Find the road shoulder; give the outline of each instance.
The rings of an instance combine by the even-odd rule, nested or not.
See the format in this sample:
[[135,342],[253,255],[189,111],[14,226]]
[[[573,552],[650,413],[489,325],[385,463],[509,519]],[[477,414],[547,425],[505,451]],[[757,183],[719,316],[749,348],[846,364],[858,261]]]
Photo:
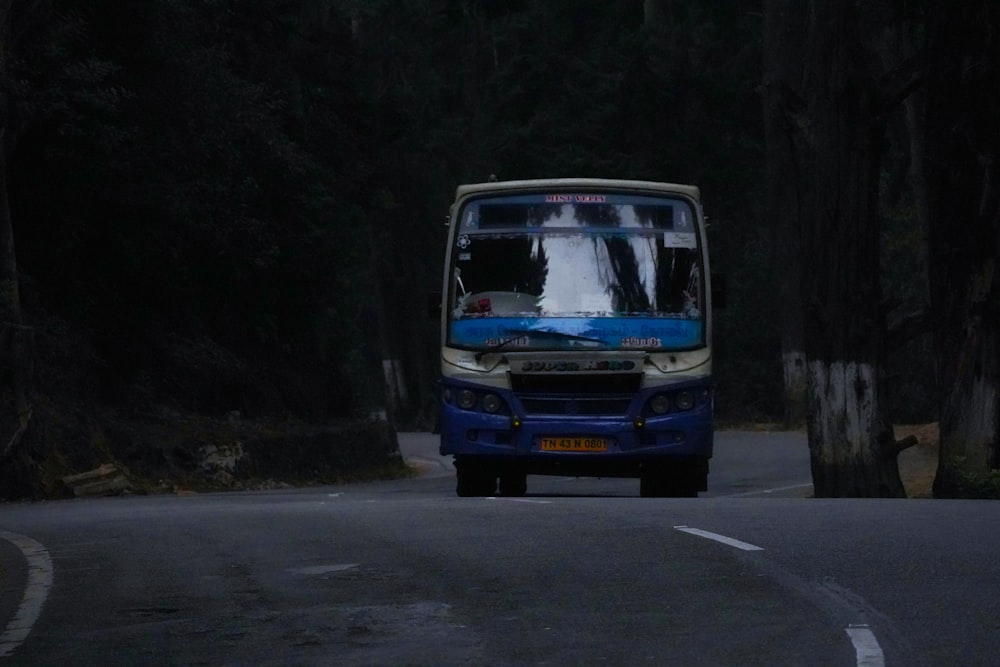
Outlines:
[[27,563],[22,552],[16,545],[6,539],[0,533],[0,637],[4,636],[4,631],[15,615],[22,600],[27,582]]

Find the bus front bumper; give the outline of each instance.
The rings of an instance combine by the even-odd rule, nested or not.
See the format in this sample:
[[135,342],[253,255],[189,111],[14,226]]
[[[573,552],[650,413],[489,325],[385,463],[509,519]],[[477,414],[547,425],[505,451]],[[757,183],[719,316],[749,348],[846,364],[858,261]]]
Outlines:
[[604,417],[535,416],[516,419],[509,416],[469,412],[448,404],[442,404],[440,453],[462,459],[492,460],[509,465],[513,464],[528,473],[600,476],[637,476],[643,466],[652,463],[668,463],[672,460],[710,459],[713,447],[712,407],[707,403],[689,411],[650,418]]

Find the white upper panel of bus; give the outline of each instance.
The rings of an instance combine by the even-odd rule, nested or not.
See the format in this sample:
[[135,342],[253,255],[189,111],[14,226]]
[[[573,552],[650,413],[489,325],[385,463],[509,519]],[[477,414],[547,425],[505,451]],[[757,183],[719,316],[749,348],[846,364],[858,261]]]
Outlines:
[[558,179],[538,179],[489,182],[459,185],[456,192],[456,199],[473,194],[495,193],[504,191],[532,189],[540,190],[551,189],[621,189],[654,192],[661,194],[674,194],[686,196],[696,201],[700,201],[700,191],[697,186],[636,180],[581,178],[560,178]]

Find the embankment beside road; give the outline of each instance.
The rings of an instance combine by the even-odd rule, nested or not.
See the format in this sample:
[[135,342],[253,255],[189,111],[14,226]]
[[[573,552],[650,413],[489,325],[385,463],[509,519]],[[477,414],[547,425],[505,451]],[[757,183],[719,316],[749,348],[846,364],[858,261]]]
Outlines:
[[400,477],[411,473],[400,455],[396,431],[383,420],[346,420],[318,425],[296,421],[248,421],[233,413],[222,419],[172,413],[139,415],[110,412],[86,417],[88,438],[85,442],[63,442],[51,436],[0,471],[0,498],[62,498],[77,495],[94,495],[254,489],[332,483],[355,480]]

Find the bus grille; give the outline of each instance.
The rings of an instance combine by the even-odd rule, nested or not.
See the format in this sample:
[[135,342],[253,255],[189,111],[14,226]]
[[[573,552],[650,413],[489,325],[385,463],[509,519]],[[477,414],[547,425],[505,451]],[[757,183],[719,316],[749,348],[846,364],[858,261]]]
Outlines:
[[521,396],[520,400],[527,414],[558,415],[607,415],[624,416],[628,411],[631,401],[631,397],[610,398],[604,397],[598,398],[576,397],[531,397]]
[[594,395],[633,394],[641,388],[642,373],[575,374],[518,374],[510,373],[512,389],[519,394],[549,394]]

